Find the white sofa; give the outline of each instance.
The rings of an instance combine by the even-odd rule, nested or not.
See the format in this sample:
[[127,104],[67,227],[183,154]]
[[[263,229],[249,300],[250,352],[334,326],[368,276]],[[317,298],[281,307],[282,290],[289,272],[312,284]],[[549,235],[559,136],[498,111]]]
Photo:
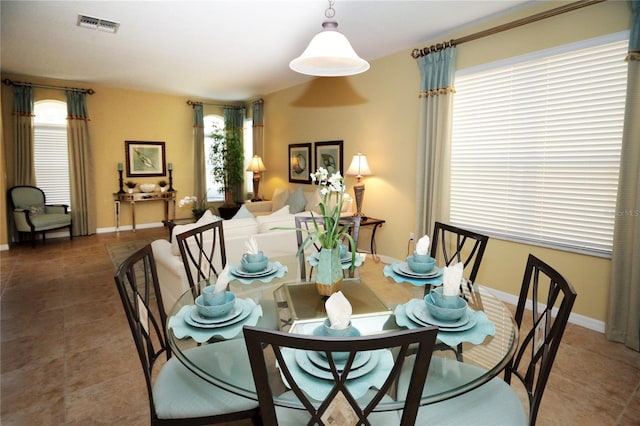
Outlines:
[[[293,205],[286,204],[292,193],[298,192],[293,196],[299,198],[300,190],[285,192],[290,195],[284,200],[284,204],[280,206],[282,190],[274,192],[274,200],[246,203],[234,217],[223,222],[223,226],[227,263],[232,265],[240,263],[241,255],[246,252],[246,243],[252,235],[263,253],[270,258],[297,254],[297,243],[295,229],[295,215],[310,216],[312,210],[317,210],[317,202],[321,199],[312,193],[304,193],[303,195],[307,201],[302,211],[293,214],[289,213]],[[157,267],[164,305],[167,312],[175,302],[189,287],[188,281],[175,236],[181,233],[212,221],[220,219],[209,211],[195,224],[177,225],[173,228],[171,242],[163,239],[152,242],[152,248]],[[346,196],[341,215],[352,215],[352,199]],[[301,203],[297,203],[293,210],[298,210]],[[291,200],[294,205],[297,200]]]

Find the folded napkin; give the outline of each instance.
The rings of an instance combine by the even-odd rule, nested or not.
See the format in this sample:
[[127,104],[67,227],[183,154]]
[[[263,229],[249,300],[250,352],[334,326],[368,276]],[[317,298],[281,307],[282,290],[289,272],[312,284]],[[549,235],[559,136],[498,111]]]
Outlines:
[[254,237],[255,236],[250,236],[250,237],[245,243],[245,244],[247,248],[247,253],[250,254],[258,254],[259,250],[258,248],[258,244]]
[[459,294],[459,290],[463,276],[463,263],[459,262],[454,265],[449,267],[445,266],[443,269],[443,295],[448,296],[455,296]]
[[424,236],[420,238],[416,244],[416,246],[415,250],[418,255],[425,255],[429,254],[429,249],[430,239],[428,235],[424,235]]
[[344,329],[349,325],[352,312],[352,306],[340,290],[330,296],[325,303],[325,307],[332,329]]
[[220,292],[225,291],[227,287],[230,280],[229,273],[229,265],[227,265],[218,276],[215,286],[214,294]]

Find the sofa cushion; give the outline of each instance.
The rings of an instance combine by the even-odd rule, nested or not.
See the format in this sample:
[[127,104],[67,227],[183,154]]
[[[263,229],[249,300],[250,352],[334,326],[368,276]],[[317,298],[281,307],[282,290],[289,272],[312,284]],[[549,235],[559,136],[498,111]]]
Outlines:
[[235,219],[254,218],[254,215],[248,210],[246,206],[242,205],[240,208],[232,218],[233,219]]
[[272,229],[275,228],[280,228],[295,229],[295,216],[288,213],[289,206],[285,206],[284,208],[270,215],[256,217],[259,229],[259,233],[267,233],[276,231],[280,231],[283,229]]
[[225,240],[228,237],[247,236],[257,234],[259,229],[258,223],[254,217],[249,218],[231,219],[223,221],[223,226]]
[[290,194],[286,203],[290,208],[290,213],[293,214],[298,213],[304,211],[307,202],[303,192],[302,187],[298,187],[297,189]]
[[203,225],[208,224],[220,219],[219,217],[213,214],[210,210],[206,210],[204,214],[194,223],[179,225],[174,226],[172,231],[171,242],[171,250],[174,255],[179,256],[180,254],[176,236],[177,235],[182,233],[196,228]]
[[272,200],[272,211],[276,211],[280,209],[285,206],[289,197],[290,191],[287,189],[280,188],[276,188]]

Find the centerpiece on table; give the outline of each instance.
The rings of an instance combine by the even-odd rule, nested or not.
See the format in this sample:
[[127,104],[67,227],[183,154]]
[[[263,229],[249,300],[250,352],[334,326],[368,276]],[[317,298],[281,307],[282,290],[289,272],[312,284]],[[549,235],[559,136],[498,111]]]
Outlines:
[[321,200],[318,205],[323,221],[316,220],[312,211],[313,227],[300,230],[308,233],[299,249],[299,254],[311,244],[315,244],[321,246],[315,281],[318,294],[325,296],[329,296],[339,290],[343,279],[343,271],[341,263],[341,245],[343,239],[347,239],[352,250],[351,271],[355,264],[355,244],[349,232],[349,224],[340,224],[340,216],[343,206],[345,187],[343,178],[338,171],[329,176],[329,172],[324,168],[320,167],[316,172],[310,175],[312,181],[318,184]]

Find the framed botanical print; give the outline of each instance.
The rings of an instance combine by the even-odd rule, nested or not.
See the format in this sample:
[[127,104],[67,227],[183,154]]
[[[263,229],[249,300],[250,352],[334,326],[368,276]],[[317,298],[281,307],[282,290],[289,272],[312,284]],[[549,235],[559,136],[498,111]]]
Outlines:
[[162,176],[166,175],[165,142],[125,141],[125,147],[126,167],[127,177],[135,177]]
[[310,170],[311,164],[311,143],[300,143],[296,144],[289,144],[289,182],[309,184],[311,183]]
[[339,171],[343,177],[344,176],[343,157],[343,141],[326,141],[322,142],[315,142],[315,170],[321,167],[326,168],[330,175]]

